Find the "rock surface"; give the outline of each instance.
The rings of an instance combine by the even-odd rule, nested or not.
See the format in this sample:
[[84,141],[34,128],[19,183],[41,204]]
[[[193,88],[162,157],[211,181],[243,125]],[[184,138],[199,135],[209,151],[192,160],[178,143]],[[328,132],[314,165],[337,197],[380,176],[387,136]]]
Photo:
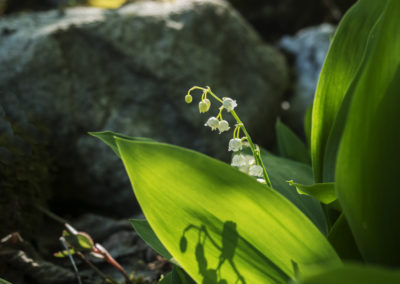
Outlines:
[[290,107],[284,114],[287,124],[301,133],[303,132],[303,119],[307,109],[313,103],[314,95],[320,72],[329,48],[331,38],[335,31],[335,26],[328,24],[323,24],[318,26],[306,28],[300,31],[294,36],[285,36],[280,40],[279,45],[282,49],[293,56],[294,60],[293,68],[295,80],[293,88],[293,93],[289,101]]
[[[219,136],[202,127],[209,115],[199,115],[196,104],[186,105],[183,98],[188,88],[194,85],[209,85],[220,97],[229,96],[237,99],[239,104],[238,112],[257,142],[264,145],[273,140],[271,133],[282,94],[287,84],[287,67],[283,56],[273,48],[264,44],[259,37],[239,15],[225,1],[211,0],[176,0],[176,1],[142,2],[126,5],[118,10],[110,11],[94,8],[71,8],[63,12],[53,11],[4,17],[0,21],[0,93],[15,95],[29,116],[34,117],[50,131],[48,135],[48,150],[54,160],[52,171],[54,175],[53,194],[58,202],[52,204],[59,214],[77,208],[86,212],[90,210],[118,216],[129,216],[138,210],[126,175],[121,163],[116,156],[99,141],[87,135],[88,131],[111,130],[133,136],[146,136],[158,140],[189,147],[220,158],[227,156],[228,134]],[[216,115],[217,107],[214,103],[211,114]]]

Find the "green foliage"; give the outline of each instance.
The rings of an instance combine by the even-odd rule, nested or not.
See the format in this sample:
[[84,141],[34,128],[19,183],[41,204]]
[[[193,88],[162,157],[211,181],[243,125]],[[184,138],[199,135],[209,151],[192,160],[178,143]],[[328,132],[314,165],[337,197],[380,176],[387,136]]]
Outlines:
[[350,264],[352,263],[342,266],[334,267],[330,267],[326,269],[316,268],[306,276],[301,278],[299,284],[352,284],[358,283],[369,284],[375,284],[379,283],[392,284],[400,283],[400,272],[382,268],[378,267],[369,266],[365,266],[357,264]]
[[325,204],[329,204],[335,201],[336,200],[335,185],[334,183],[319,183],[311,185],[305,185],[297,183],[295,183],[291,180],[287,182],[290,184],[288,185],[294,186],[299,194],[303,194],[307,195],[312,196],[321,202]]
[[137,219],[130,219],[130,221],[135,230],[142,239],[155,251],[162,256],[170,260],[172,258],[171,254],[167,251],[151,228],[147,220]]
[[[335,163],[335,161],[324,159],[328,139],[342,101],[360,67],[364,55],[371,29],[375,24],[381,14],[384,4],[388,1],[364,0],[360,0],[354,5],[343,18],[337,30],[320,75],[313,105],[312,118],[312,127],[311,154],[315,179],[316,182],[326,182],[333,181],[323,177],[323,165],[326,163]],[[332,139],[340,139],[340,137],[333,136]]]
[[[308,149],[294,133],[279,121],[276,126],[278,145],[282,157],[276,157],[254,144],[234,109],[237,102],[229,98],[220,99],[209,88],[193,87],[188,94],[193,90],[202,90],[201,103],[209,102],[207,94],[222,104],[216,117],[212,117],[207,124],[212,129],[226,129],[222,116],[225,108],[237,121],[229,147],[235,153],[232,165],[249,174],[264,179],[255,179],[226,164],[190,150],[146,140],[132,138],[109,132],[92,134],[105,142],[121,157],[147,221],[133,221],[135,230],[157,251],[178,264],[160,283],[191,283],[191,278],[198,283],[297,283],[301,284],[400,283],[400,227],[395,224],[400,215],[400,192],[396,178],[399,172],[400,150],[400,133],[398,128],[400,99],[400,2],[396,0],[377,1],[373,0],[360,0],[345,16],[338,28],[320,76],[313,107],[306,113],[305,124],[306,139],[310,139],[312,169],[308,164]],[[242,152],[244,141],[248,144],[253,156],[244,156]],[[353,263],[342,263],[350,259]]]
[[280,156],[297,161],[301,163],[308,164],[310,163],[310,156],[305,144],[284,124],[278,119],[276,123],[276,128],[278,147]]
[[13,284],[1,278],[0,279],[0,284]]

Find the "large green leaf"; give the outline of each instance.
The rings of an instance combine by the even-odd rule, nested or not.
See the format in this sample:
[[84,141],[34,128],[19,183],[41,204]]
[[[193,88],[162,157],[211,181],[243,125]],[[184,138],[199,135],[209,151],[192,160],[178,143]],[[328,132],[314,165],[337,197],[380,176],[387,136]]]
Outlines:
[[360,250],[362,254],[367,261],[390,265],[400,265],[400,228],[396,223],[400,215],[400,191],[397,179],[399,171],[400,151],[399,113],[400,99],[400,0],[388,0],[383,14],[380,20],[374,28],[369,45],[366,58],[354,92],[348,115],[348,122],[344,131],[338,157],[336,172],[336,188],[338,197]]
[[316,269],[316,271],[310,275],[302,278],[299,282],[299,284],[354,284],[358,283],[367,284],[395,284],[400,283],[400,271],[391,270],[383,268],[370,266],[365,266],[358,264],[345,264],[344,266],[332,267],[325,270]]
[[280,156],[300,162],[306,164],[310,164],[310,157],[307,148],[304,143],[294,132],[278,119],[277,119],[275,127],[276,127],[277,141]]
[[293,263],[297,264],[301,270],[305,264],[325,262],[340,263],[339,259],[327,240],[302,212],[280,194],[226,164],[193,151],[165,144],[134,141],[116,138],[116,143],[134,189],[135,194],[150,225],[168,251],[174,256],[188,274],[198,283],[215,283],[215,274],[221,283],[233,283],[237,281],[243,283],[285,283],[289,277],[293,277]]
[[371,29],[374,25],[381,14],[386,1],[366,0],[360,0],[349,10],[343,18],[336,32],[331,46],[321,72],[314,99],[312,117],[312,126],[311,153],[315,182],[322,182],[331,180],[323,180],[323,164],[326,144],[333,125],[342,101],[358,70],[364,56],[365,48]]
[[170,260],[172,257],[162,244],[151,228],[147,220],[139,219],[130,219],[130,221],[135,230],[142,239],[155,251],[162,256]]
[[319,228],[322,233],[327,234],[327,225],[324,212],[319,201],[310,196],[300,194],[289,185],[287,181],[293,179],[302,184],[313,184],[313,176],[311,167],[308,165],[272,155],[267,151],[262,149],[261,153],[262,159],[267,169],[273,188],[283,195],[295,205]]

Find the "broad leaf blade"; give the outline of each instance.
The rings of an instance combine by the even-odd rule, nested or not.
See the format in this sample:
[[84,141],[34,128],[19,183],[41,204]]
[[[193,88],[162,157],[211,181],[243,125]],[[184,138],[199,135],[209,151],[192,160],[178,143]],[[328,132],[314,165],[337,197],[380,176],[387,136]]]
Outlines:
[[299,194],[291,188],[291,186],[286,182],[291,179],[294,179],[300,183],[307,184],[313,184],[313,176],[311,167],[308,165],[272,155],[264,149],[261,152],[263,162],[267,169],[273,188],[283,195],[303,212],[320,230],[323,234],[327,234],[327,227],[325,215],[320,203],[312,197]]
[[400,194],[397,178],[399,172],[400,150],[399,114],[400,96],[400,36],[399,32],[400,20],[400,1],[385,1],[386,7],[380,20],[374,29],[368,49],[368,53],[357,85],[354,91],[353,98],[348,115],[348,121],[343,136],[339,152],[336,173],[338,197],[363,257],[368,261],[388,265],[400,265],[400,227],[394,224],[394,218],[400,217]]
[[300,162],[306,164],[310,164],[310,157],[307,149],[304,143],[297,136],[297,135],[278,119],[276,123],[276,128],[278,148],[279,150],[280,156]]
[[379,283],[390,284],[395,284],[400,283],[400,271],[391,270],[383,268],[370,266],[366,266],[354,264],[347,264],[343,266],[333,267],[328,269],[313,273],[299,281],[299,284],[353,284],[357,283],[368,284],[375,284]]
[[[296,262],[300,268],[305,264],[316,262],[340,262],[336,254],[322,234],[318,230],[298,209],[278,193],[226,164],[189,150],[165,144],[130,141],[117,138],[116,143],[133,186],[137,198],[149,223],[163,244],[196,282],[213,283],[215,272],[219,277],[218,281],[226,280],[229,284],[245,278],[246,283],[285,283],[293,274],[292,261]],[[188,244],[181,250],[181,241],[184,237]]]
[[168,259],[171,259],[172,257],[162,244],[151,228],[147,220],[137,219],[130,219],[130,221],[135,230],[142,239],[155,251],[162,256]]
[[312,123],[311,156],[312,160],[315,182],[324,182],[323,177],[323,164],[326,144],[334,122],[343,99],[358,70],[363,58],[367,41],[372,28],[381,14],[386,1],[366,0],[360,0],[348,11],[341,21],[336,32],[320,75],[313,104]]

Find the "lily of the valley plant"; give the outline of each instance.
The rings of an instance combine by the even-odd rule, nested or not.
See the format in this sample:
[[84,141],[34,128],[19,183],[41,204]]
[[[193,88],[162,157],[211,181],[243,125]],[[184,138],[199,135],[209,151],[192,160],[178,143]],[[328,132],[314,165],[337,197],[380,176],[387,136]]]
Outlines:
[[[276,283],[341,283],[400,283],[400,225],[400,188],[398,180],[400,169],[400,111],[400,0],[359,0],[346,14],[338,27],[322,70],[312,106],[305,119],[307,146],[281,122],[277,122],[278,147],[281,157],[276,156],[256,146],[235,111],[241,105],[232,98],[220,98],[208,87],[193,87],[184,98],[188,104],[198,98],[200,113],[211,113],[216,103],[219,112],[205,119],[205,126],[220,133],[232,130],[232,139],[226,142],[226,149],[234,154],[230,165],[194,151],[150,140],[133,138],[110,132],[91,133],[110,146],[123,162],[146,220],[131,220],[135,229],[156,251],[174,263],[174,270],[161,279],[159,283],[245,283],[249,284]],[[233,125],[229,125],[226,115],[231,115],[237,122]]]

